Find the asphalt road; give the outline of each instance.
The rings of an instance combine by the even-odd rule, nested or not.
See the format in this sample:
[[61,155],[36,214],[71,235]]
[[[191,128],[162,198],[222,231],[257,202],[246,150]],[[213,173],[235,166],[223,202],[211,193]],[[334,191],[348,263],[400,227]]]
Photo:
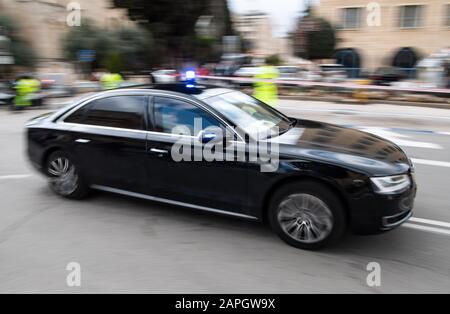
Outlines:
[[[23,123],[43,110],[32,110],[17,114],[0,109],[0,274],[0,292],[51,293],[147,292],[156,293],[308,293],[334,292],[353,293],[409,292],[413,293],[450,292],[450,111],[436,109],[400,107],[380,105],[358,106],[292,101],[281,101],[280,109],[292,116],[315,119],[360,128],[379,134],[397,142],[408,152],[415,162],[419,187],[414,218],[406,225],[386,234],[375,236],[357,236],[348,234],[339,245],[319,252],[302,251],[286,245],[264,225],[106,193],[96,193],[87,200],[73,201],[63,199],[51,193],[44,179],[30,168],[24,154]],[[81,265],[81,287],[70,287],[66,284],[67,266],[71,261]],[[381,265],[381,287],[369,287],[366,282],[367,272],[366,267],[372,261]]]

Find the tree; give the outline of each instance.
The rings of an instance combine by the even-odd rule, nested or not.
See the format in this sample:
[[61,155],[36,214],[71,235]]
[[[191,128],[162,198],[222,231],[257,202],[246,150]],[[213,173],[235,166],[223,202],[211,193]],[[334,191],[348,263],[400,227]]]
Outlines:
[[83,50],[91,50],[95,52],[95,58],[91,63],[89,68],[85,68],[86,71],[101,67],[113,72],[119,72],[125,70],[132,70],[141,69],[151,64],[153,54],[152,37],[148,31],[137,27],[126,28],[115,31],[109,31],[95,26],[89,21],[83,21],[82,26],[73,28],[63,39],[62,45],[67,59],[73,61],[78,61],[79,57],[79,52]]
[[197,0],[193,1],[179,0],[114,0],[114,6],[127,9],[129,17],[147,28],[154,35],[154,43],[158,52],[158,56],[163,57],[161,62],[169,62],[175,59],[190,58],[195,58],[197,53],[205,56],[205,49],[214,49],[214,44],[202,42],[205,45],[200,49],[196,49],[197,44],[195,26],[200,16],[211,15],[215,17],[220,31],[217,35],[216,42],[224,35],[232,32],[231,19],[226,0]]
[[118,73],[122,72],[125,68],[124,66],[124,62],[123,58],[119,53],[115,52],[112,52],[108,55],[107,55],[103,61],[104,68],[108,71],[112,73]]
[[17,28],[12,19],[4,15],[0,15],[0,29],[3,34],[9,37],[11,41],[11,52],[14,59],[14,64],[20,66],[31,67],[35,65],[36,61],[36,54],[31,45],[20,37],[18,28]]
[[300,19],[296,31],[292,34],[294,46],[294,52],[296,56],[310,60],[331,58],[335,51],[336,43],[336,32],[334,27],[325,19],[312,16],[309,10],[308,15]]
[[279,56],[280,55],[275,54],[270,56],[265,59],[265,63],[269,65],[278,66],[281,64],[281,60]]
[[114,46],[117,52],[121,57],[124,63],[124,67],[129,70],[138,70],[150,65],[155,65],[154,58],[155,58],[154,47],[154,42],[152,34],[147,30],[140,27],[129,27],[118,30],[114,35]]
[[92,62],[92,67],[84,70],[90,71],[94,67],[100,66],[101,63],[112,49],[112,44],[111,37],[104,31],[97,27],[87,20],[83,20],[80,26],[71,28],[71,29],[62,40],[62,46],[66,59],[73,61],[79,61],[79,52],[89,50],[95,52],[94,60]]

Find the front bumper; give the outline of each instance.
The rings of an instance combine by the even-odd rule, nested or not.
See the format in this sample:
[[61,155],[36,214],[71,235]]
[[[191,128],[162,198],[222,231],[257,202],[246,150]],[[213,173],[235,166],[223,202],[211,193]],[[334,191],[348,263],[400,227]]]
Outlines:
[[400,213],[390,216],[386,216],[382,217],[382,226],[379,230],[386,231],[396,228],[405,222],[410,218],[411,218],[413,213],[412,210],[407,210]]
[[371,234],[372,233],[378,233],[391,230],[399,226],[408,220],[412,216],[417,187],[413,177],[411,176],[412,185],[409,189],[398,194],[386,195],[379,194],[372,192],[363,193],[361,197],[352,200],[351,203],[350,221],[351,229],[357,233]]

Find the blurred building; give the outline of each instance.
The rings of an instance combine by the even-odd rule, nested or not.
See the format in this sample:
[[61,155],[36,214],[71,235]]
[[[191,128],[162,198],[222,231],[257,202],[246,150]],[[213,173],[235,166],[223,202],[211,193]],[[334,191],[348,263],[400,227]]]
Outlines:
[[[30,43],[33,47],[37,54],[39,67],[52,67],[62,61],[63,53],[61,49],[61,38],[69,31],[71,27],[67,25],[66,20],[69,13],[67,6],[72,0],[0,0],[0,14],[4,14],[11,17],[19,29],[22,38]],[[81,7],[81,18],[91,20],[97,25],[102,27],[113,28],[130,24],[126,10],[113,8],[112,4],[112,0],[75,0]]]
[[338,50],[335,56],[346,68],[366,68],[370,70],[383,66],[397,66],[406,69],[413,69],[418,61],[424,57],[450,46],[450,0],[379,0],[375,2],[364,0],[321,0],[319,5],[314,8],[314,14],[324,18],[333,23],[338,29]]
[[273,36],[273,29],[269,15],[265,13],[255,11],[247,14],[233,15],[233,21],[234,27],[250,47],[250,53],[255,56],[262,57],[266,57],[271,55],[278,54],[281,58],[286,59],[290,54],[289,43],[286,38],[277,38]]

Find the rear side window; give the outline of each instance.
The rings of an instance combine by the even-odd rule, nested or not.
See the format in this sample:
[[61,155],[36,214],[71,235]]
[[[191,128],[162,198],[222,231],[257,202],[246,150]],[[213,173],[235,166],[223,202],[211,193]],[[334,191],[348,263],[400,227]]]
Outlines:
[[145,96],[114,96],[93,101],[83,108],[77,111],[67,118],[66,117],[65,122],[77,123],[102,126],[128,129],[145,130],[145,120],[146,98]]

